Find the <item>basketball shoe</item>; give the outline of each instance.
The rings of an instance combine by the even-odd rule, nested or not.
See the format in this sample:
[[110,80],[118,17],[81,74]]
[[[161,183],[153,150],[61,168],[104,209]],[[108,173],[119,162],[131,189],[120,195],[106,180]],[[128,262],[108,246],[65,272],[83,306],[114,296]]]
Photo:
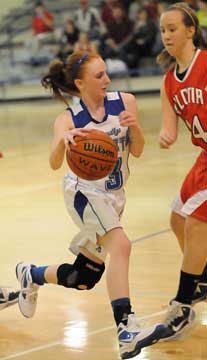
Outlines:
[[192,301],[192,305],[194,305],[199,302],[207,300],[207,282],[203,283],[205,282],[199,282],[197,285],[197,287],[194,293]]
[[21,292],[13,290],[12,290],[8,288],[3,287],[1,288],[0,289],[0,310],[1,310],[12,305],[17,303],[18,301],[19,293]]
[[137,319],[134,314],[128,315],[128,321],[127,325],[120,323],[117,330],[118,332],[118,339],[121,359],[130,359],[134,357],[140,353],[142,348],[149,346],[157,342],[164,335],[162,334],[166,332],[165,325],[157,325],[149,328],[141,329]]
[[191,305],[180,303],[174,300],[172,300],[169,306],[169,308],[168,313],[164,322],[165,325],[166,323],[166,332],[164,332],[161,340],[166,341],[175,337],[179,335],[194,322],[195,318],[195,312],[192,308]]
[[30,318],[35,314],[37,302],[38,290],[39,286],[38,285],[33,283],[31,273],[31,269],[32,265],[31,264],[23,263],[24,262],[17,264],[16,269],[16,276],[21,285],[21,291],[19,297],[19,307],[21,312],[25,317]]

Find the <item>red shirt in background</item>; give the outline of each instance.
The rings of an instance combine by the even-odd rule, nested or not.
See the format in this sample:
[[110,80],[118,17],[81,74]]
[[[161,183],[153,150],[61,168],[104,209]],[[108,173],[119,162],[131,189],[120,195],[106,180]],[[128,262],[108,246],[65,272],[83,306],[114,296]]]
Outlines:
[[[33,35],[37,35],[43,33],[49,32],[53,32],[54,29],[53,24],[54,16],[50,13],[48,11],[44,11],[44,17],[42,17],[35,15],[32,20],[32,25]],[[45,18],[52,21],[52,25],[50,26],[47,25],[45,21]]]

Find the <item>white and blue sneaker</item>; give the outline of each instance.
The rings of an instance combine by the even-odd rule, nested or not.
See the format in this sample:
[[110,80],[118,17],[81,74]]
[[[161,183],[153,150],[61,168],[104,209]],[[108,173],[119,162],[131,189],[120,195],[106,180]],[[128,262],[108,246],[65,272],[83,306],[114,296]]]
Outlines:
[[18,301],[19,293],[21,292],[13,290],[9,288],[1,287],[0,290],[0,310],[4,310],[3,309],[17,303]]
[[164,324],[152,326],[149,328],[145,328],[141,329],[139,324],[134,314],[130,314],[128,317],[128,321],[127,325],[120,323],[118,327],[118,339],[121,359],[130,359],[134,357],[140,353],[142,348],[152,345],[159,341],[162,337],[166,330]]
[[24,262],[17,264],[16,269],[16,276],[21,285],[21,290],[19,296],[19,307],[21,312],[25,317],[30,318],[35,314],[37,302],[38,290],[39,286],[38,285],[33,283],[31,273],[31,264],[23,263]]
[[193,310],[191,305],[184,304],[176,301],[172,300],[169,306],[169,309],[165,320],[164,323],[166,326],[166,331],[164,332],[161,340],[166,341],[176,337],[179,335],[193,324],[196,316],[194,310]]

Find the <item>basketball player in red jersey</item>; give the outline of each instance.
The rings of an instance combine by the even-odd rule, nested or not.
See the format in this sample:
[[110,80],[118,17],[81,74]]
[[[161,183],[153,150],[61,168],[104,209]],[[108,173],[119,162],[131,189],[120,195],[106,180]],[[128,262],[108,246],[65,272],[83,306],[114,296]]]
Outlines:
[[167,339],[175,336],[183,330],[193,321],[195,314],[192,305],[207,298],[207,189],[207,80],[207,53],[204,41],[195,12],[184,3],[176,3],[171,6],[161,15],[160,24],[162,39],[165,48],[158,57],[158,62],[167,71],[164,79],[161,93],[162,109],[162,126],[159,140],[161,148],[168,149],[176,140],[178,132],[178,119],[181,118],[186,124],[191,133],[192,144],[201,148],[201,152],[194,165],[187,175],[181,188],[180,194],[175,200],[172,206],[171,227],[177,238],[183,253],[183,259],[178,290],[176,296],[170,303],[170,308],[166,320],[168,332],[163,336]]
[[165,325],[156,325],[145,329],[141,329],[134,314],[131,309],[128,275],[130,251],[130,242],[120,222],[125,203],[124,188],[129,175],[128,164],[128,154],[138,157],[142,154],[144,142],[138,119],[137,105],[135,97],[128,93],[116,92],[107,92],[107,88],[110,82],[104,61],[98,54],[79,52],[74,52],[65,63],[59,60],[55,60],[50,64],[48,73],[43,79],[43,85],[52,89],[59,98],[63,99],[63,92],[72,95],[79,95],[79,103],[73,104],[60,114],[55,122],[50,161],[51,168],[57,170],[62,166],[65,156],[65,150],[70,148],[70,143],[75,143],[75,135],[83,136],[92,129],[100,130],[108,134],[117,145],[118,153],[118,160],[112,173],[102,179],[94,181],[85,180],[78,176],[70,169],[64,180],[64,194],[66,206],[69,214],[80,230],[71,243],[70,249],[76,256],[73,264],[64,263],[53,266],[34,266],[33,264],[21,263],[16,266],[16,273],[22,289],[19,298],[19,306],[23,315],[30,318],[35,314],[38,286],[47,283],[52,283],[76,290],[91,290],[100,280],[105,268],[104,264],[106,251],[109,255],[109,264],[107,270],[107,286],[109,298],[111,303],[117,328],[120,353],[122,360],[132,358],[139,354],[142,348],[153,344],[161,338]]

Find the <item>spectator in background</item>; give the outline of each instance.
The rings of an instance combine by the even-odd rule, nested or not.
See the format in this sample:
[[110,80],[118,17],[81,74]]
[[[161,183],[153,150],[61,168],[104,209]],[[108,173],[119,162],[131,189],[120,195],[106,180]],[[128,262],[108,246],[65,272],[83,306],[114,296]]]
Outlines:
[[154,22],[155,24],[156,30],[156,34],[154,43],[152,46],[151,52],[152,56],[156,56],[160,53],[163,48],[163,45],[161,37],[160,26],[160,17],[163,12],[167,9],[168,5],[169,4],[165,1],[161,2],[159,2],[157,6],[157,17]]
[[25,46],[27,50],[31,57],[31,61],[35,63],[40,58],[41,54],[40,50],[42,49],[42,45],[43,45],[48,42],[51,42],[54,38],[54,16],[47,10],[42,1],[38,1],[35,5],[34,10],[34,14],[32,18],[32,25],[31,23],[32,31],[32,38],[27,39],[25,43]]
[[112,13],[114,20],[107,24],[107,32],[104,49],[104,54],[105,58],[116,58],[120,59],[124,62],[130,67],[130,61],[129,54],[126,50],[131,40],[131,34],[133,27],[133,23],[128,17],[122,6],[117,6],[112,9]]
[[74,45],[74,52],[78,52],[83,51],[87,53],[94,53],[94,54],[98,53],[97,47],[95,42],[91,41],[87,32],[80,32],[79,35],[78,40]]
[[60,46],[57,52],[56,56],[59,58],[64,60],[69,55],[74,52],[74,45],[78,40],[79,32],[77,28],[75,26],[73,21],[69,18],[68,17],[65,21],[64,28],[62,33],[60,42]]
[[44,4],[40,1],[36,3],[34,11],[34,15],[32,19],[32,28],[33,34],[34,36],[47,33],[53,33],[54,29],[54,16],[45,8]]
[[97,9],[94,7],[89,6],[89,1],[87,0],[79,0],[80,5],[79,9],[75,11],[73,20],[77,27],[79,31],[81,31],[86,32],[90,34],[90,38],[94,40],[99,40],[101,34],[104,32],[105,28],[104,24],[101,19],[100,15]]
[[128,11],[129,17],[132,21],[135,21],[136,20],[137,12],[142,6],[141,1],[139,0],[135,0],[130,4],[129,9],[129,13]]
[[133,0],[123,0],[121,1],[128,15],[129,8],[132,1]]
[[129,17],[134,21],[135,21],[137,16],[137,12],[143,7],[148,10],[149,16],[152,20],[156,20],[157,16],[157,8],[160,1],[154,0],[135,0],[133,1],[132,1],[129,7]]
[[[185,3],[186,3],[186,4],[196,11],[198,10],[198,0],[182,0],[184,1],[180,1]],[[167,1],[168,5],[171,5],[178,2],[177,0],[167,0],[166,3]]]
[[154,22],[150,17],[148,12],[146,8],[143,7],[139,9],[137,13],[137,17],[134,25],[133,34],[133,51],[136,55],[137,66],[139,65],[139,61],[141,57],[147,56],[151,56],[152,54],[152,48],[154,44],[156,37],[157,30]]
[[198,21],[199,19],[199,24],[203,32],[205,38],[207,39],[207,2],[204,0],[200,0],[199,2],[198,0],[199,9],[197,13]]
[[[157,14],[156,23],[159,24],[160,20],[160,17],[163,12],[167,9],[168,5],[167,1],[160,1],[157,6]],[[161,30],[160,29],[160,27],[161,26],[157,25],[157,29]]]
[[159,1],[157,0],[150,0],[152,1],[147,1],[145,6],[144,6],[148,12],[149,16],[152,20],[156,20],[157,16],[157,8]]
[[[198,10],[198,2],[200,1],[196,0],[186,0],[182,1],[184,2],[189,6],[196,11]],[[176,2],[175,0],[174,2]]]
[[100,9],[101,9],[101,18],[106,25],[111,22],[114,21],[113,12],[113,8],[118,6],[122,6],[122,2],[119,0],[106,0],[102,1]]

